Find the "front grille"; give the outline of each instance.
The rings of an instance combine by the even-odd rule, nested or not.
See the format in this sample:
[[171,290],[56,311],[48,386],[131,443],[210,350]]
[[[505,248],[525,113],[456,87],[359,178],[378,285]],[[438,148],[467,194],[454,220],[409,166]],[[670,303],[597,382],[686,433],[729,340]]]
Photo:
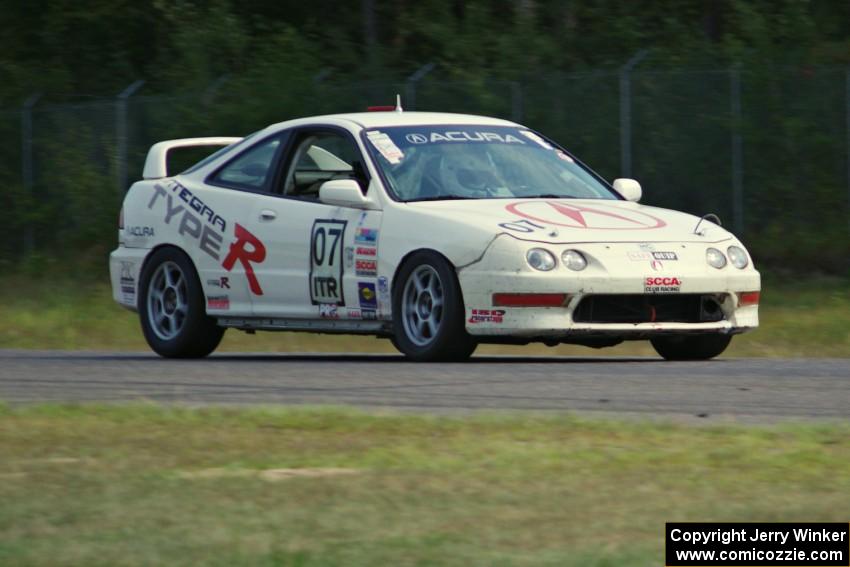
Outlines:
[[573,314],[573,320],[578,323],[616,323],[681,322],[685,323],[714,322],[724,320],[725,316],[720,306],[718,296],[711,294],[666,294],[660,295],[638,294],[624,295],[592,295],[584,297],[579,303]]

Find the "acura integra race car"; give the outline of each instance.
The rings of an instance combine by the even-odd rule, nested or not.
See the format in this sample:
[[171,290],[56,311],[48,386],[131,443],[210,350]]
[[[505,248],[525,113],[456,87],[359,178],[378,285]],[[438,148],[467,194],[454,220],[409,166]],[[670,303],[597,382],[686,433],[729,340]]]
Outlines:
[[[114,300],[139,313],[143,332],[152,349],[165,357],[202,357],[216,349],[226,328],[368,334],[387,338],[413,361],[467,359],[479,343],[572,343],[594,347],[613,346],[625,340],[648,339],[665,359],[707,359],[721,354],[734,334],[757,328],[760,277],[743,245],[716,222],[673,211],[640,205],[641,187],[635,180],[617,179],[611,185],[552,140],[514,122],[477,116],[403,111],[399,109],[306,118],[279,123],[243,138],[197,138],[159,142],[149,150],[142,177],[126,192],[119,225],[119,246],[109,257]],[[167,172],[168,152],[185,146],[225,146],[180,174]]]

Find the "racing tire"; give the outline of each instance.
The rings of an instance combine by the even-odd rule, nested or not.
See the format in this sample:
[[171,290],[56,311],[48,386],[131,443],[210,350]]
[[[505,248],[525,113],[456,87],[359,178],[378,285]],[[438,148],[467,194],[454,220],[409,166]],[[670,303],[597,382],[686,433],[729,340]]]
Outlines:
[[714,334],[701,335],[663,336],[652,338],[651,343],[657,353],[665,359],[673,361],[690,360],[707,360],[718,356],[725,351],[732,339],[732,335]]
[[161,356],[169,358],[202,358],[213,352],[222,339],[225,329],[217,325],[215,320],[206,314],[204,294],[197,274],[191,261],[183,252],[173,248],[163,248],[153,253],[146,263],[141,274],[138,307],[143,334],[152,350]]
[[393,292],[393,345],[410,360],[422,362],[439,361],[462,361],[468,359],[477,347],[476,341],[465,331],[465,310],[461,291],[454,268],[439,254],[429,251],[421,251],[412,255],[398,272]]

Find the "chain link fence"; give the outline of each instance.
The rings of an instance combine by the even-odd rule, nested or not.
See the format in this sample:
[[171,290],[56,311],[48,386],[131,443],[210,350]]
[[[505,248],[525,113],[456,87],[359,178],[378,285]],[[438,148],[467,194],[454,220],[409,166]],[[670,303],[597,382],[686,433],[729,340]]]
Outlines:
[[652,70],[630,69],[540,75],[521,81],[447,81],[429,66],[407,80],[337,84],[319,75],[312,83],[293,85],[257,85],[245,79],[223,77],[205,92],[174,95],[147,95],[139,82],[120,97],[61,104],[42,103],[35,96],[19,109],[0,110],[0,180],[3,184],[0,218],[8,230],[0,246],[0,262],[12,265],[33,252],[66,256],[93,249],[99,254],[114,244],[117,214],[123,192],[140,174],[149,145],[164,139],[212,135],[243,135],[274,122],[305,115],[357,111],[374,104],[388,104],[401,92],[405,109],[474,113],[518,120],[560,142],[610,181],[622,175],[636,178],[644,185],[644,203],[683,210],[698,215],[713,212],[744,238],[758,262],[781,268],[806,258],[807,267],[835,273],[846,273],[850,248],[850,69],[794,69]]

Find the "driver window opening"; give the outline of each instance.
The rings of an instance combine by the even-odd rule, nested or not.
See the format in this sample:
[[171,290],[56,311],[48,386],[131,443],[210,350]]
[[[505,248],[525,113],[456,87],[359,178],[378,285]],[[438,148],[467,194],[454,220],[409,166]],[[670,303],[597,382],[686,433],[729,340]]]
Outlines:
[[283,195],[291,197],[318,201],[319,188],[324,182],[334,179],[354,179],[365,193],[368,184],[368,180],[361,156],[355,144],[344,135],[332,132],[307,132],[298,137],[287,174],[284,180]]

